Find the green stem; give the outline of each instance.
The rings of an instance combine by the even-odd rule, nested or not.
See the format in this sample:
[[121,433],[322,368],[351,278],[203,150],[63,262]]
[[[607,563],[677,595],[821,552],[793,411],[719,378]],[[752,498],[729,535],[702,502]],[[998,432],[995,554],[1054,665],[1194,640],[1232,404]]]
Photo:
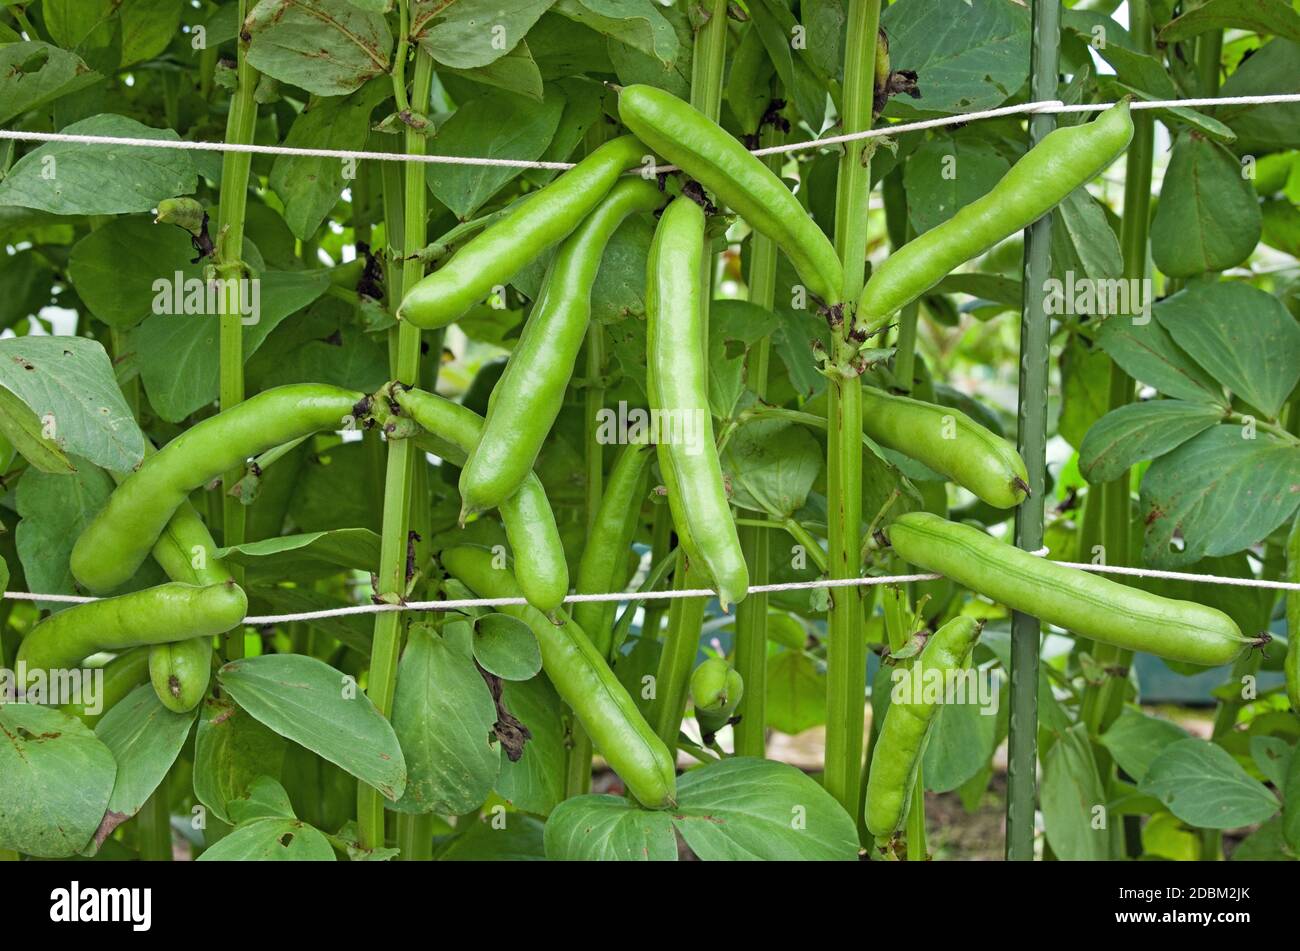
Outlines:
[[[418,455],[409,439],[390,440],[385,481],[380,566],[376,581],[376,594],[390,600],[404,596],[407,585],[406,561],[414,469]],[[402,634],[401,615],[395,611],[376,615],[367,695],[385,718],[391,713]],[[407,249],[421,247],[427,236],[427,192],[423,163],[409,162],[404,168],[403,245]],[[394,379],[414,385],[419,379],[421,336],[419,329],[404,321],[395,328],[396,343],[390,371]],[[358,823],[361,845],[374,850],[384,845],[384,804],[378,790],[363,783],[358,785]],[[411,101],[422,112],[427,107],[433,75],[433,61],[425,51],[417,49]],[[400,289],[411,286],[423,276],[423,266],[419,259],[408,255],[403,261],[400,287],[391,299],[400,300]],[[411,154],[423,154],[427,145],[424,135],[408,127],[404,149]],[[386,209],[390,198],[386,190]]]
[[[1031,494],[1017,510],[1014,541],[1022,549],[1035,550],[1042,546],[1046,488],[1045,483],[1047,427],[1046,413],[1050,354],[1050,324],[1042,295],[1031,290],[1042,287],[1050,272],[1051,214],[1038,220],[1026,230],[1018,392],[1018,448],[1027,465]],[[1012,651],[1008,770],[1007,823],[1005,853],[1008,860],[1032,861],[1033,856],[1037,744],[1037,700],[1041,622],[1034,616],[1015,612],[1012,621]],[[1032,3],[1031,97],[1050,99],[1056,96],[1061,4],[1055,0]],[[1030,146],[1042,140],[1055,126],[1054,116],[1034,115],[1029,122]]]
[[[823,785],[860,826],[862,821],[860,805],[866,684],[866,645],[862,630],[864,607],[861,587],[833,589],[828,621],[826,746]],[[845,328],[852,325],[852,314],[843,314],[834,335],[828,419],[828,510],[829,574],[832,579],[857,578],[861,572],[862,439],[861,379],[852,365],[857,346],[846,337]],[[868,140],[848,142],[840,161],[836,199],[835,246],[846,274],[841,301],[856,301],[864,284],[870,184]],[[881,0],[849,0],[846,24],[846,46],[841,123],[844,134],[871,129],[876,45]]]
[[[736,755],[765,757],[768,594],[757,592],[749,595],[736,610],[734,664],[745,685],[745,692],[736,712],[739,719],[733,728]],[[750,302],[770,311],[775,300],[777,249],[774,240],[755,231],[752,236],[748,296]],[[760,528],[749,526],[741,529],[740,538],[748,566],[752,585],[768,584],[770,571],[770,536]],[[770,355],[770,337],[764,336],[750,353],[749,386],[762,401],[767,395]],[[761,132],[760,145],[764,147],[781,143],[783,136],[775,123],[769,123]],[[766,160],[769,168],[779,172],[780,158],[774,155]]]
[[1223,29],[1213,29],[1200,35],[1197,42],[1197,96],[1203,98],[1214,97],[1218,94],[1223,40]]
[[[699,649],[699,641],[707,598],[675,598],[668,611],[668,629],[656,675],[653,724],[659,736],[671,751],[676,749],[681,721],[685,711],[689,680]],[[688,562],[682,571],[683,559],[674,573],[675,589],[681,590],[701,587],[706,581]]]
[[140,858],[145,861],[173,861],[168,786],[168,782],[165,776],[162,782],[147,800],[137,816],[137,833]]
[[[224,281],[219,322],[220,408],[225,411],[244,400],[242,297],[241,289],[248,273],[242,259],[245,218],[252,154],[228,151],[223,157],[215,248],[216,275]],[[237,87],[231,101],[225,139],[227,143],[250,144],[253,139],[258,108],[253,98],[258,74],[247,62],[247,43],[242,38],[238,40]],[[222,543],[228,546],[242,544],[245,535],[247,508],[228,492],[244,475],[241,467],[224,473],[222,485]],[[227,660],[244,656],[243,628],[239,627],[227,635],[224,644]],[[231,564],[231,571],[237,583],[243,583],[243,566]],[[247,13],[246,0],[239,0],[240,23]]]

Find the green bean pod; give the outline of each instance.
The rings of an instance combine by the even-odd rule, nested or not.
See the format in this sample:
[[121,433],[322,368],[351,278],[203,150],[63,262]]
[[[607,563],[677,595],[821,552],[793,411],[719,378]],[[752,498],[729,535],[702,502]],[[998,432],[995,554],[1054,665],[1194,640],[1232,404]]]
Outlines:
[[591,294],[604,250],[610,238],[629,214],[659,209],[666,200],[655,184],[638,178],[626,178],[616,183],[597,207],[559,247],[550,264],[543,287],[501,377],[492,392],[482,436],[461,473],[459,487],[463,505],[462,518],[496,506],[515,493],[531,470],[562,406],[587,329],[591,311]]
[[1076,188],[1091,180],[1124,151],[1133,135],[1133,125],[1126,99],[1102,113],[1094,122],[1056,129],[1027,152],[988,193],[957,211],[950,219],[911,240],[892,254],[872,273],[858,300],[854,319],[858,334],[872,334],[888,323],[903,306],[927,291],[955,269],[1042,217]]
[[961,670],[978,640],[983,621],[960,615],[945,624],[929,638],[913,666],[901,671],[908,677],[900,686],[914,685],[910,696],[890,703],[873,750],[866,794],[865,820],[868,830],[879,839],[892,837],[902,826],[911,800],[927,737],[943,699],[943,690],[938,691],[938,701],[927,702],[924,691],[917,697],[915,687],[930,679],[945,683],[949,673]]
[[627,86],[619,92],[619,117],[647,146],[683,170],[744,219],[752,228],[772,239],[788,257],[808,291],[831,306],[841,301],[845,273],[833,246],[781,179],[724,129],[688,103],[663,90],[640,84]]
[[[140,647],[128,650],[113,658],[101,668],[103,680],[99,690],[98,702],[99,712],[90,713],[86,704],[68,703],[59,706],[62,711],[78,717],[87,725],[93,728],[100,718],[135,689],[149,680],[149,652],[151,648]],[[91,669],[85,669],[84,673],[91,673]]]
[[711,742],[714,735],[727,724],[743,698],[744,684],[741,675],[726,661],[716,658],[709,658],[700,664],[692,673],[690,681],[690,691],[697,721],[700,727],[703,740],[707,743]]
[[107,503],[75,542],[70,562],[73,575],[82,586],[97,594],[112,590],[130,579],[158,540],[173,515],[194,489],[245,463],[250,456],[317,431],[342,429],[352,421],[363,394],[324,384],[293,384],[270,389],[194,425],[141,463],[114,491]]
[[[519,489],[498,506],[516,564],[519,583],[530,604],[549,614],[561,606],[569,588],[568,568],[558,528],[543,486],[531,469]],[[389,391],[401,410],[438,441],[426,445],[419,436],[416,443],[455,464],[463,464],[481,437],[484,419],[466,407],[425,391],[394,386]]]
[[1162,597],[1041,558],[995,539],[974,528],[917,511],[898,517],[887,530],[889,542],[900,556],[909,563],[943,575],[992,600],[1082,636],[1127,649],[1194,664],[1217,666],[1231,662],[1246,648],[1267,643],[1268,635],[1245,637],[1231,618],[1218,610],[1195,603]]
[[184,713],[194,709],[204,698],[210,679],[214,650],[211,638],[205,636],[150,647],[148,659],[149,679],[159,699],[167,708],[179,713]]
[[[1288,648],[1284,663],[1286,690],[1293,711],[1300,715],[1300,591],[1288,591],[1286,595],[1286,608]],[[1287,548],[1287,579],[1293,583],[1300,583],[1300,516],[1297,516],[1288,539]]]
[[[540,645],[544,670],[562,699],[572,708],[595,747],[619,775],[631,793],[644,807],[656,809],[672,806],[676,793],[675,763],[670,752],[637,709],[636,704],[579,626],[560,611],[558,625],[530,606],[504,606],[497,609],[522,620],[532,629]],[[478,595],[487,598],[519,598],[520,589],[509,569],[494,567],[492,553],[480,548],[460,546],[445,550],[439,557],[449,572]]]
[[652,242],[646,289],[647,335],[647,362],[652,379],[651,406],[660,413],[658,459],[665,476],[675,523],[686,528],[713,582],[724,610],[747,595],[748,571],[726,496],[714,434],[707,386],[700,267],[704,252],[704,213],[694,201],[684,197],[673,200],[662,216]]
[[450,324],[488,297],[494,287],[504,284],[539,255],[571,233],[604,196],[624,171],[638,164],[647,152],[646,147],[629,135],[608,141],[572,168],[522,202],[506,216],[498,220],[462,246],[444,265],[421,280],[406,293],[395,315],[423,329],[436,329]]
[[77,605],[44,619],[29,632],[20,645],[16,658],[30,671],[77,668],[86,657],[101,651],[120,651],[139,646],[168,643],[191,638],[216,636],[241,624],[248,607],[243,590],[233,583],[205,586],[171,582],[112,598]]
[[[622,448],[606,482],[596,515],[579,562],[575,589],[578,594],[607,593],[622,590],[627,581],[627,559],[640,519],[642,504],[648,491],[649,463],[653,448],[650,444],[631,444]],[[613,648],[612,637],[616,603],[607,601],[595,602],[579,602],[573,606],[573,619],[589,636],[602,657],[609,658]]]
[[[862,390],[863,414],[863,432],[878,444],[901,453],[923,464],[993,506],[1004,509],[1018,506],[1027,496],[1028,474],[1023,460],[1013,445],[978,423],[960,410],[919,400],[887,393],[877,388],[864,386]],[[825,416],[826,397],[821,395],[804,406],[807,412]]]

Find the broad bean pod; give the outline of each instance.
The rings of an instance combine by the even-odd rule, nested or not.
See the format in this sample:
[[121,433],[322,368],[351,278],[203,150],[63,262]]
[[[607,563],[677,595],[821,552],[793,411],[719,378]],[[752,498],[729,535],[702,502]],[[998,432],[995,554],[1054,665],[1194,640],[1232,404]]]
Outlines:
[[395,315],[423,329],[435,329],[449,325],[487,297],[493,288],[506,283],[532,260],[571,233],[602,198],[624,171],[638,164],[646,153],[646,147],[629,135],[610,140],[462,246],[444,265],[425,277],[406,293]]
[[1056,129],[1031,148],[988,193],[957,211],[950,219],[916,237],[893,253],[871,275],[857,301],[854,318],[855,332],[863,338],[884,327],[903,306],[920,296],[959,266],[1022,230],[1049,211],[1076,188],[1091,180],[1127,148],[1134,131],[1127,99],[1106,110],[1092,122]]
[[76,541],[69,566],[79,583],[94,593],[108,592],[128,581],[153,548],[173,515],[194,489],[243,464],[251,456],[304,435],[347,427],[363,407],[363,394],[324,384],[292,384],[267,390],[192,426],[146,460],[115,489],[105,506]]
[[618,227],[632,213],[654,211],[666,202],[656,185],[635,177],[619,181],[573,233],[559,246],[549,266],[542,289],[502,375],[491,394],[483,434],[462,471],[459,483],[463,517],[497,506],[516,491],[529,474],[561,408],[588,327],[592,291],[605,247]]
[[1042,558],[995,539],[973,527],[947,521],[929,513],[915,512],[898,517],[887,529],[888,540],[899,556],[909,563],[943,575],[992,600],[1082,636],[1127,649],[1194,664],[1216,666],[1232,662],[1245,648],[1266,644],[1270,636],[1246,637],[1225,613],[1196,603],[1166,598]]
[[[563,700],[572,708],[595,747],[624,782],[634,797],[646,808],[657,809],[671,807],[677,794],[674,758],[638,710],[636,704],[580,627],[561,611],[558,626],[531,605],[503,606],[498,609],[527,623],[540,643],[544,671]],[[514,598],[522,593],[510,569],[494,567],[492,554],[484,549],[458,545],[441,553],[440,558],[449,573],[484,598]]]

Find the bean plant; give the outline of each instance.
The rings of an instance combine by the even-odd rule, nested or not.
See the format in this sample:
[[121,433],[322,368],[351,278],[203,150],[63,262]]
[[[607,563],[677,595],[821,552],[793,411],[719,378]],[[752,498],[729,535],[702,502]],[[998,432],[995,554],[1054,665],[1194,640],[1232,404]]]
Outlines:
[[[987,846],[1011,859],[1300,859],[1300,103],[1238,100],[1297,91],[1300,19],[1289,2],[1054,0],[10,0],[0,7],[0,651],[0,858],[123,860],[920,860],[961,856],[935,810],[1006,810],[1006,839]],[[819,764],[785,755],[791,734],[816,748]]]

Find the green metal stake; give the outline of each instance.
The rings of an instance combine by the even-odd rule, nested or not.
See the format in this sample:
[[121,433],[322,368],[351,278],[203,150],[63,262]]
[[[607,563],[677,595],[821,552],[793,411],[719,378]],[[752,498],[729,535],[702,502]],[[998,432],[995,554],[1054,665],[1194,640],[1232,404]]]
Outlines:
[[[1018,448],[1027,464],[1031,494],[1017,510],[1014,541],[1020,548],[1032,551],[1042,547],[1044,518],[1050,325],[1041,289],[1050,272],[1051,213],[1026,228],[1018,394]],[[1036,617],[1017,612],[1013,614],[1006,851],[1007,860],[1033,860],[1036,783],[1037,690],[1041,624]],[[1055,99],[1058,79],[1060,0],[1035,0],[1032,6],[1031,100]],[[1031,148],[1055,127],[1054,116],[1038,113],[1028,121]]]

